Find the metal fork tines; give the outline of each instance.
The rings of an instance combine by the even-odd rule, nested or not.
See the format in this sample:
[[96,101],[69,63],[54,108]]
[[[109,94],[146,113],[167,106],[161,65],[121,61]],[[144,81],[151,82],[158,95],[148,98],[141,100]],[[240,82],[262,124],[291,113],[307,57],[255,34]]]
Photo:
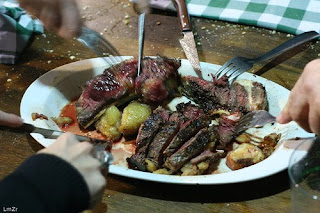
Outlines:
[[232,59],[231,59],[224,64],[218,71],[216,74],[216,78],[218,79],[224,76],[228,77],[229,81],[231,81],[236,78],[244,72],[252,68],[255,62],[255,60],[254,59],[250,59],[243,57],[236,57]]
[[311,32],[306,32],[296,36],[261,56],[253,59],[251,59],[243,57],[236,57],[226,62],[217,72],[215,76],[218,79],[224,76],[228,77],[229,81],[230,82],[231,82],[240,75],[251,68],[252,68],[255,63],[266,60],[274,58],[294,48],[303,44],[311,41],[319,37],[320,36],[317,32],[313,31],[309,31]]
[[89,28],[83,26],[81,30],[81,35],[76,39],[80,42],[86,46],[99,57],[103,57],[106,62],[110,65],[116,64],[124,60],[121,58],[120,54],[114,46],[98,33],[95,31]]
[[264,126],[265,124],[272,123],[276,122],[276,117],[272,115],[267,111],[263,110],[256,110],[258,111],[253,111],[248,113],[242,117],[241,118],[237,125],[237,126],[235,130],[235,134],[241,133],[242,132],[250,128],[255,128]]

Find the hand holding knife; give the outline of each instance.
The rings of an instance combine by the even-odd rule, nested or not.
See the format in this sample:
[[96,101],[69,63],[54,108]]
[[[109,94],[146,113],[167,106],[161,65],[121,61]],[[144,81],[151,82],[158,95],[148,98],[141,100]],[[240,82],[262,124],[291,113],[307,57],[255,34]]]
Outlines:
[[[112,143],[112,142],[105,140],[97,139],[84,136],[78,135],[75,134],[75,136],[80,142],[83,141],[87,141],[93,144],[94,148],[94,152],[93,154],[101,163],[101,169],[107,168],[108,166],[112,164],[113,160],[113,156],[112,155],[109,151],[105,151],[111,149]],[[62,131],[37,127],[31,124],[24,123],[23,125],[19,127],[14,129],[25,132],[30,133],[38,133],[42,135],[46,138],[50,138],[55,139],[66,132]]]
[[196,46],[194,38],[194,34],[193,34],[189,17],[186,5],[185,0],[175,0],[175,6],[177,10],[178,16],[180,23],[183,35],[183,39],[180,39],[180,43],[184,51],[187,58],[198,76],[198,77],[202,78],[201,68]]

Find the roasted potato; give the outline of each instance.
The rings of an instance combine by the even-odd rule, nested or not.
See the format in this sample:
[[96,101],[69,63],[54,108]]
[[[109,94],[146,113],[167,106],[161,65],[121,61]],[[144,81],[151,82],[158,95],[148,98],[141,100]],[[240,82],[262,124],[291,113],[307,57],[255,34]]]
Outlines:
[[240,169],[257,163],[265,159],[265,156],[261,149],[256,146],[252,144],[246,143],[242,143],[234,150],[228,153],[228,155],[226,161],[227,166],[231,169],[234,170]]
[[132,135],[137,133],[139,128],[141,125],[147,118],[151,113],[151,107],[147,105],[134,101],[124,108],[121,120],[121,124],[119,128],[119,131],[125,135]]
[[121,137],[121,134],[118,128],[120,126],[121,118],[121,113],[117,107],[113,105],[106,109],[105,113],[102,116],[99,121],[96,125],[96,129],[106,136],[108,140],[114,141],[118,141]]
[[63,127],[71,124],[75,121],[71,118],[69,117],[60,117],[56,118],[52,117],[51,119],[60,127]]

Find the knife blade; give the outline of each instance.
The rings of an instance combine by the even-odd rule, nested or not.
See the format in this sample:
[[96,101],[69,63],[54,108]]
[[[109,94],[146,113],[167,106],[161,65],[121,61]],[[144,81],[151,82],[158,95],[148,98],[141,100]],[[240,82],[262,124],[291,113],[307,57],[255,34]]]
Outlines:
[[144,32],[145,18],[145,13],[143,13],[139,15],[139,49],[138,66],[138,72],[137,76],[139,76],[142,70],[142,62],[143,56],[144,42],[144,38],[145,30]]
[[[55,139],[66,132],[62,131],[37,127],[31,124],[25,123],[18,129],[20,129],[29,133],[38,133],[42,135],[46,138],[51,139]],[[93,138],[75,134],[76,138],[80,141],[88,141],[94,144],[105,144],[107,149],[110,146],[112,146],[112,142],[110,141]]]
[[[86,141],[91,142],[93,146],[92,155],[100,161],[101,165],[100,164],[100,169],[107,169],[114,162],[114,158],[111,152],[110,151],[112,147],[112,141],[102,140],[75,134],[76,138],[81,142],[82,141]],[[26,123],[25,122],[22,126],[15,128],[17,127],[6,127],[0,126],[0,129],[6,129],[10,131],[24,133],[38,133],[44,136],[45,138],[50,139],[55,139],[66,132],[62,131],[43,128],[34,126],[34,125]]]
[[176,6],[178,16],[182,31],[183,37],[183,38],[179,40],[182,48],[183,48],[185,54],[192,67],[198,76],[198,77],[203,78],[201,71],[200,63],[198,54],[195,42],[194,35],[192,31],[192,29],[186,5],[185,0],[175,0],[175,8]]

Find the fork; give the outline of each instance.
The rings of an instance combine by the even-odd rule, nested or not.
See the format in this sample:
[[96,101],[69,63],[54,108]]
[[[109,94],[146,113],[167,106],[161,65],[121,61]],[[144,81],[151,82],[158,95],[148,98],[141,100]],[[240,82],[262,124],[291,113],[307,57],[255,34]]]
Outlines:
[[277,56],[307,42],[311,41],[319,37],[320,36],[317,32],[313,31],[309,31],[298,35],[275,48],[261,56],[253,59],[242,57],[237,57],[233,58],[228,61],[218,70],[216,74],[216,78],[218,79],[224,76],[228,77],[229,82],[231,82],[240,75],[246,71],[253,67],[254,64],[265,60],[271,59]]
[[264,126],[265,124],[272,123],[276,122],[276,117],[272,115],[267,111],[263,110],[257,110],[248,113],[242,117],[241,116],[240,120],[237,125],[234,132],[236,134],[238,134],[250,128],[256,128]]
[[103,58],[108,64],[109,65],[111,65],[119,63],[123,60],[120,55],[120,54],[114,46],[98,33],[95,31],[87,27],[83,26],[81,30],[81,34],[80,35],[77,39],[78,41],[86,46],[93,52],[98,56]]

